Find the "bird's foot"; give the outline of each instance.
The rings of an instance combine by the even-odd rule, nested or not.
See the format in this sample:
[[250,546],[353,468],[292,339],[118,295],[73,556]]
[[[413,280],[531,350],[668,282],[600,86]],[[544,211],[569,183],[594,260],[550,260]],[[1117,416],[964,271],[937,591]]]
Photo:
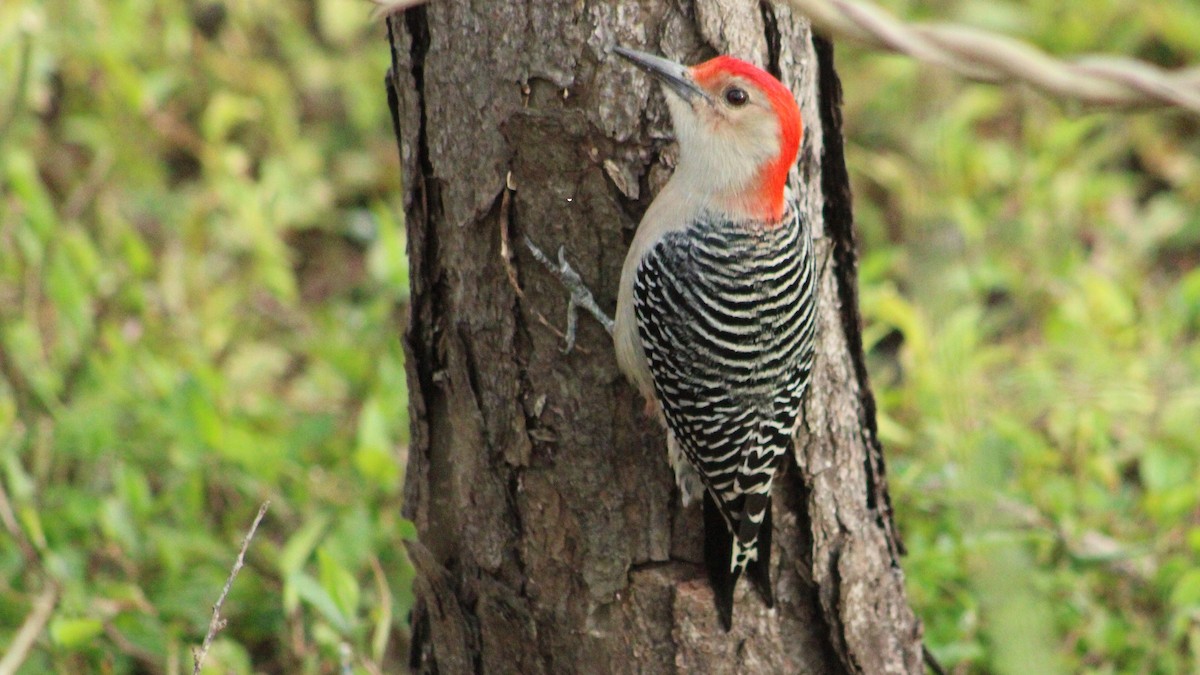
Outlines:
[[575,344],[578,315],[578,309],[582,308],[594,316],[611,335],[614,322],[597,304],[592,293],[580,276],[568,263],[565,256],[565,247],[560,247],[558,253],[558,263],[553,261],[526,236],[524,240],[527,247],[535,258],[545,266],[570,292],[568,306],[564,353],[570,353]]

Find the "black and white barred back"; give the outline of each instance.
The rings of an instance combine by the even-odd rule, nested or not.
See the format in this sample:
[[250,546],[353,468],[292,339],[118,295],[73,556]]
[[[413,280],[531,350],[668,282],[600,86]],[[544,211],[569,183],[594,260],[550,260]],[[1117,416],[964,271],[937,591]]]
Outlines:
[[[717,598],[724,592],[731,612],[733,587],[745,566],[760,559],[758,548],[760,529],[766,549],[757,582],[770,605],[769,585],[770,491],[774,472],[791,445],[813,360],[815,329],[815,286],[812,235],[793,207],[781,224],[737,223],[706,213],[688,228],[666,235],[643,257],[637,269],[633,293],[638,332],[669,429],[706,486],[706,506],[718,510],[728,535],[721,538],[728,553],[716,552],[726,571],[714,570],[711,552],[707,555],[710,575],[725,574]],[[712,525],[706,525],[706,549],[716,544]],[[721,616],[728,629],[728,612]]]

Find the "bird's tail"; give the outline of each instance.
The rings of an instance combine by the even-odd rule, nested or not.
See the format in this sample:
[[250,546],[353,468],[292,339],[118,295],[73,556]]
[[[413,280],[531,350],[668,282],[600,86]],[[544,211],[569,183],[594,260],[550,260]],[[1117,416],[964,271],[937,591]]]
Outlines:
[[746,569],[747,577],[762,599],[767,608],[774,607],[774,596],[770,576],[770,568],[773,525],[772,518],[772,507],[770,495],[765,495],[753,495],[747,498],[746,519],[752,513],[749,506],[752,497],[762,497],[761,507],[762,519],[754,535],[755,539],[751,544],[754,548],[754,555],[750,556]]
[[705,542],[705,562],[719,620],[725,631],[729,631],[732,624],[733,597],[737,582],[744,571],[768,608],[773,606],[773,593],[769,574],[772,524],[770,496],[766,494],[749,494],[744,497],[741,521],[735,525],[737,532],[736,536],[713,496],[706,490],[704,494]]

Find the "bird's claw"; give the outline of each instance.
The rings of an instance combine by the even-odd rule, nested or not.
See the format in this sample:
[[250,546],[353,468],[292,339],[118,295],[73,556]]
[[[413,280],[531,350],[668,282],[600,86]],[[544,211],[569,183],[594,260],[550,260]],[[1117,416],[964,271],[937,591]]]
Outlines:
[[540,262],[566,287],[570,294],[567,311],[567,325],[564,338],[565,344],[562,350],[564,354],[571,352],[575,345],[578,320],[578,309],[583,308],[596,318],[611,335],[613,328],[613,320],[605,314],[596,302],[592,293],[580,276],[567,261],[565,245],[559,248],[557,266],[527,235],[524,239],[527,247],[535,258]]

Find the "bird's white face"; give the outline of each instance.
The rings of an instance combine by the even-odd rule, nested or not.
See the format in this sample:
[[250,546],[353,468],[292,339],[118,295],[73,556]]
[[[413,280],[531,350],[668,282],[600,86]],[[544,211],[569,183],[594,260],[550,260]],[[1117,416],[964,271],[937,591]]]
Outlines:
[[680,148],[680,159],[676,170],[697,189],[717,194],[738,193],[753,189],[764,167],[781,154],[780,122],[767,97],[756,85],[736,76],[720,76],[700,85],[707,95],[687,100],[668,87],[664,88]]
[[802,132],[800,113],[791,94],[776,78],[752,64],[724,55],[689,68],[656,56],[618,47],[613,49],[662,81],[680,148],[680,160],[671,183],[689,195],[728,211],[731,215],[778,221],[783,215],[786,178],[796,158]]

